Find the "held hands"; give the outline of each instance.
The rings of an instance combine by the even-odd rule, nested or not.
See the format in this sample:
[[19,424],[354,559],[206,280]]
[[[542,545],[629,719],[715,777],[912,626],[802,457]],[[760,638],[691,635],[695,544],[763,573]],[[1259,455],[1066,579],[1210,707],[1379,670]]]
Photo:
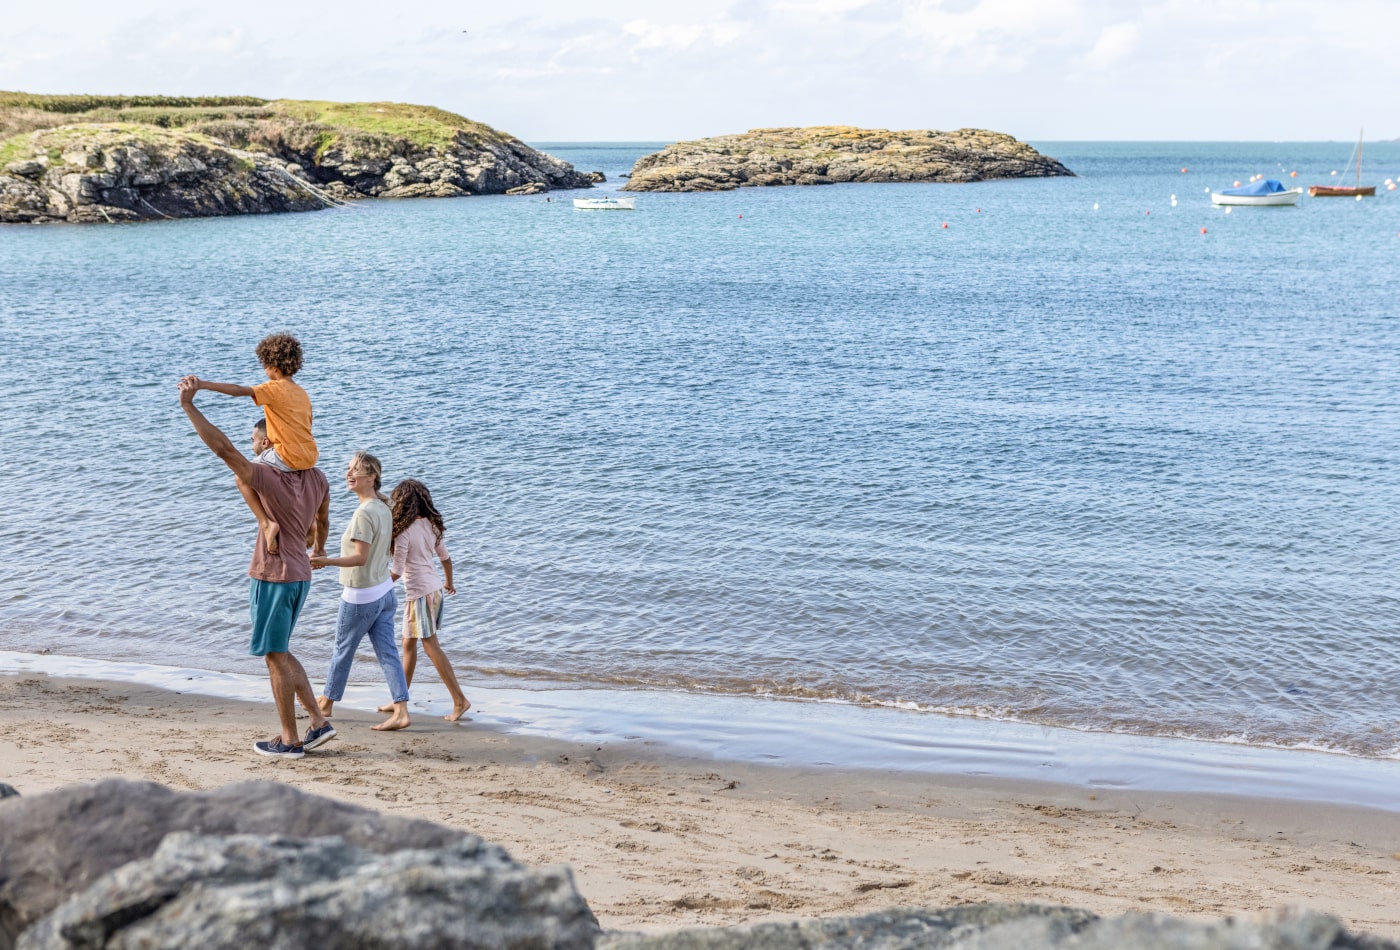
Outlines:
[[318,553],[314,553],[309,559],[312,570],[319,570],[327,566],[329,560],[324,551]]
[[194,399],[194,395],[200,390],[200,381],[196,376],[188,375],[183,377],[178,381],[177,386],[182,404],[192,404]]

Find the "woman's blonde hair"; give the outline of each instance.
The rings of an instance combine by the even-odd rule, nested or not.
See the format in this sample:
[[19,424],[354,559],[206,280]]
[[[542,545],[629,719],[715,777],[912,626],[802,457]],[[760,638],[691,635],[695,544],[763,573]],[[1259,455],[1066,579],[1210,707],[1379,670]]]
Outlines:
[[379,500],[388,503],[390,498],[381,492],[382,480],[382,465],[378,458],[366,451],[362,450],[354,454],[349,463],[350,468],[357,469],[365,474],[373,477],[375,493]]

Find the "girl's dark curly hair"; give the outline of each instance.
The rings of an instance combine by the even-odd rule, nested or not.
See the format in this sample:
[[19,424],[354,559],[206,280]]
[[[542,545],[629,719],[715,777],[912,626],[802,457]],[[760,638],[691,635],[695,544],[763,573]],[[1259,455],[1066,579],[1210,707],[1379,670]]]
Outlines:
[[434,505],[429,491],[423,483],[414,479],[405,479],[397,484],[391,492],[390,500],[392,517],[391,552],[398,536],[408,529],[418,518],[427,518],[433,526],[439,542],[445,533],[445,527],[441,514]]
[[278,370],[288,377],[295,375],[302,367],[303,357],[301,345],[296,337],[289,334],[272,334],[261,340],[256,347],[256,356],[263,367],[271,367]]

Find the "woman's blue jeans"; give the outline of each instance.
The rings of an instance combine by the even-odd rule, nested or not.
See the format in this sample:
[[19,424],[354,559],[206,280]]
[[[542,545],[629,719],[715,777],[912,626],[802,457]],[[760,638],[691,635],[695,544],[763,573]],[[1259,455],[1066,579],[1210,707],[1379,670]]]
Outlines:
[[394,636],[394,618],[397,606],[396,594],[391,590],[375,603],[355,604],[340,600],[335,645],[324,694],[332,701],[340,701],[343,697],[355,654],[364,636],[368,635],[394,702],[408,702],[409,696],[408,687]]

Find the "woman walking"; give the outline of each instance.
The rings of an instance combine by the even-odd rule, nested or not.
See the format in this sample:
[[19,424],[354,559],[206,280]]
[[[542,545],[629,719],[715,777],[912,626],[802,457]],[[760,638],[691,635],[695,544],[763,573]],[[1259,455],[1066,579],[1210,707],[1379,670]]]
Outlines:
[[[402,626],[403,665],[407,682],[411,684],[417,660],[417,645],[419,640],[454,702],[452,712],[443,718],[449,721],[457,721],[472,706],[460,688],[451,664],[442,649],[437,634],[441,625],[444,594],[455,594],[451,559],[443,540],[445,526],[426,486],[420,481],[407,479],[396,485],[391,494],[392,516],[392,578],[404,580],[405,604]],[[434,554],[441,563],[445,581],[433,563]]]
[[340,567],[339,579],[343,587],[339,610],[335,646],[324,694],[317,700],[323,716],[330,717],[334,702],[342,700],[355,652],[367,633],[391,693],[391,704],[381,710],[392,713],[387,720],[371,728],[380,731],[398,730],[411,725],[407,709],[408,685],[393,638],[393,620],[397,604],[389,568],[389,551],[392,539],[392,518],[386,497],[380,492],[382,468],[377,458],[361,450],[350,459],[346,473],[347,486],[360,501],[341,540],[341,556],[334,558],[323,556],[311,558],[312,568]]

